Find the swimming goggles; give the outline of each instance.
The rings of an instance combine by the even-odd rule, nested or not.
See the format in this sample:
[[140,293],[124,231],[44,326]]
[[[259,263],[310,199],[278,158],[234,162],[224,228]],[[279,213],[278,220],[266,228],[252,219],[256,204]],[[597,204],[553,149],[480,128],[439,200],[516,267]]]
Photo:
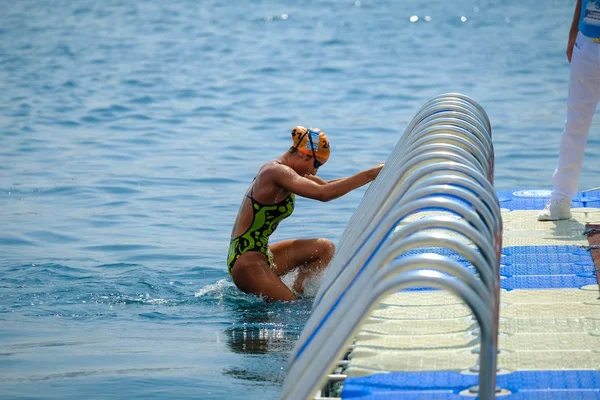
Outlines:
[[308,134],[308,138],[310,143],[311,150],[313,155],[313,164],[315,169],[317,169],[324,164],[317,160],[317,158],[315,153],[314,146],[311,135],[312,132],[317,132],[309,130]]

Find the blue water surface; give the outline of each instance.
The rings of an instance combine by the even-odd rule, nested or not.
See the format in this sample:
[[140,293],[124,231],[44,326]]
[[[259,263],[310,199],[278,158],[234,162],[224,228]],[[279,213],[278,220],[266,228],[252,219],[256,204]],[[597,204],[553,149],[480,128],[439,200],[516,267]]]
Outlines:
[[[3,1],[0,16],[0,348],[0,397],[10,399],[277,399],[288,356],[311,310],[310,297],[293,304],[270,304],[239,292],[227,276],[225,261],[231,226],[244,193],[260,164],[281,155],[291,143],[289,133],[294,125],[321,127],[332,141],[332,158],[319,173],[326,179],[348,175],[385,160],[419,107],[433,96],[447,92],[462,92],[486,108],[494,129],[497,189],[547,188],[556,162],[565,113],[568,73],[565,49],[575,1],[464,0],[432,2],[414,0],[230,1],[21,0]],[[364,192],[364,187],[328,204],[299,198],[296,213],[282,224],[272,239],[323,236],[337,242]],[[598,187],[600,118],[592,127],[579,188]]]

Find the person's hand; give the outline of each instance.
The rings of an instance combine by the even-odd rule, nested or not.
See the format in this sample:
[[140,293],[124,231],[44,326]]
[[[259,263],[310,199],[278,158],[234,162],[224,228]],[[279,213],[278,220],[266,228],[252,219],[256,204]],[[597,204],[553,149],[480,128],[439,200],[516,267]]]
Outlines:
[[576,35],[571,37],[570,36],[568,43],[566,53],[569,62],[570,64],[572,56],[574,45],[575,47],[576,39]]
[[384,166],[384,164],[385,163],[381,162],[379,164],[372,168],[368,170],[370,179],[371,181],[375,180],[378,175]]

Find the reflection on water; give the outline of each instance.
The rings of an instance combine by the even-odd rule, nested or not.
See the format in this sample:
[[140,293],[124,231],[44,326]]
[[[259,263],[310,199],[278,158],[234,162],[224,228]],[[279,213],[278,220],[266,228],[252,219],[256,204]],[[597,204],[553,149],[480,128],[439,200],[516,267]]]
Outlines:
[[262,303],[238,306],[231,313],[234,318],[233,325],[223,331],[226,336],[226,342],[231,352],[246,355],[239,360],[238,365],[229,367],[224,370],[224,374],[239,379],[252,381],[273,382],[281,383],[285,374],[288,357],[296,342],[310,314],[311,306],[311,301],[305,300],[292,303],[282,303],[270,304]]
[[241,327],[236,327],[228,329],[228,345],[232,352],[237,353],[260,354],[265,354],[276,348],[285,347],[286,341],[289,342],[286,337],[286,333],[283,327],[276,327],[245,326]]

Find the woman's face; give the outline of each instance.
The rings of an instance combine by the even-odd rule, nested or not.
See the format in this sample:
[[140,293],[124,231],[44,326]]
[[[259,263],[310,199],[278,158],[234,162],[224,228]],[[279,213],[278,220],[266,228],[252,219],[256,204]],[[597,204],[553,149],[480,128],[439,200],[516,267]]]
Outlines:
[[304,159],[304,163],[306,166],[307,170],[306,174],[312,175],[316,175],[318,171],[319,168],[324,165],[327,161],[327,159],[320,157],[317,156],[316,159],[317,162],[315,162],[315,157],[312,155],[304,155],[305,161]]

